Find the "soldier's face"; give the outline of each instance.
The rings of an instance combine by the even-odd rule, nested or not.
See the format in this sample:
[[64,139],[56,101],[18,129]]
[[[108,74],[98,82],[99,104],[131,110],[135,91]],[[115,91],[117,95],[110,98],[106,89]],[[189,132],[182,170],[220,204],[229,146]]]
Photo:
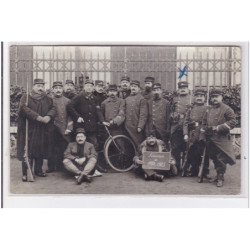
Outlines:
[[61,86],[55,86],[53,89],[53,91],[54,95],[58,97],[62,96],[63,91],[63,87]]
[[153,83],[151,82],[145,82],[145,89],[148,90],[152,89],[152,87]]
[[98,93],[103,93],[104,91],[104,86],[102,85],[97,85],[96,84],[95,89]]
[[125,80],[121,81],[121,88],[124,90],[128,90],[130,87],[130,82]]
[[131,92],[131,94],[137,94],[138,93],[140,89],[139,86],[133,84],[133,85],[130,86]]
[[45,91],[44,85],[42,84],[35,84],[33,87],[33,91],[38,94],[39,94]]
[[89,84],[85,84],[84,87],[84,91],[87,93],[92,93],[94,90],[94,86],[92,84],[88,83]]
[[221,103],[223,98],[222,95],[213,95],[212,97],[211,95],[211,100],[212,104],[216,105],[217,104]]
[[162,96],[162,89],[160,88],[156,88],[152,90],[152,91],[154,98],[161,98]]
[[156,138],[152,136],[151,136],[147,138],[147,143],[152,146],[156,143]]
[[195,95],[194,101],[196,101],[194,102],[200,104],[205,103],[205,96],[200,94],[196,94],[198,95]]
[[181,95],[186,95],[190,92],[189,91],[188,87],[182,87],[178,89],[178,93]]
[[108,94],[109,97],[113,97],[117,96],[117,94],[118,92],[114,90],[110,90],[109,89]]
[[86,140],[86,136],[82,133],[78,133],[76,136],[76,142],[79,144],[84,144],[84,143]]
[[70,84],[65,84],[64,89],[65,92],[70,92],[75,90],[75,86],[73,84],[69,83]]

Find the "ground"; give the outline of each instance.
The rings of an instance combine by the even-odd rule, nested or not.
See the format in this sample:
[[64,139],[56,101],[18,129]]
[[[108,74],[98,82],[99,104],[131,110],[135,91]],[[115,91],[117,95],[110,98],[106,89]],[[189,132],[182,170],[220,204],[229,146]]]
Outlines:
[[[10,178],[10,192],[13,194],[148,194],[155,195],[153,194],[168,195],[235,195],[240,194],[241,186],[240,175],[241,177],[240,165],[240,161],[237,161],[236,165],[228,167],[223,188],[218,188],[213,184],[207,182],[201,183],[197,183],[197,177],[174,177],[166,179],[161,183],[153,181],[148,182],[134,175],[134,172],[119,173],[109,170],[109,172],[100,177],[95,177],[92,183],[88,184],[83,182],[82,185],[77,185],[72,177],[63,172],[55,172],[48,174],[47,178],[36,177],[35,182],[34,183],[28,182],[22,182],[21,177],[21,168],[20,163],[17,159],[13,158],[11,159]],[[211,175],[215,174],[212,165],[211,167]],[[44,170],[47,168],[44,165]]]

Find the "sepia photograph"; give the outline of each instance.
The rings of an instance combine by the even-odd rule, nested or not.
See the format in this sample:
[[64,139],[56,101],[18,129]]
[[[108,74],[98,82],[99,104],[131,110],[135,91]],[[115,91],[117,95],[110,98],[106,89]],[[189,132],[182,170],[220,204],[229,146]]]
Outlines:
[[9,125],[10,147],[9,152],[10,164],[3,170],[9,173],[9,195],[137,195],[198,196],[241,196],[244,184],[242,179],[241,148],[242,135],[241,122],[242,49],[240,45],[211,45],[173,44],[169,45],[119,44],[32,44],[12,43],[8,45],[9,65],[9,82],[5,84],[9,89],[10,121]]

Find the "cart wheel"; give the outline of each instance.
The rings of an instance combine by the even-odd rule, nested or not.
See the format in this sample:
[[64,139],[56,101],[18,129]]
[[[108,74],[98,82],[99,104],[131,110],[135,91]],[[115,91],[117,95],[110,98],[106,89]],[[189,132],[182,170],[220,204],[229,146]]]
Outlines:
[[136,153],[136,148],[134,144],[131,139],[124,135],[117,135],[112,138],[113,139],[110,138],[105,144],[104,149],[104,153],[106,160],[110,166],[110,167],[119,172],[124,172],[128,171],[133,168],[133,159]]

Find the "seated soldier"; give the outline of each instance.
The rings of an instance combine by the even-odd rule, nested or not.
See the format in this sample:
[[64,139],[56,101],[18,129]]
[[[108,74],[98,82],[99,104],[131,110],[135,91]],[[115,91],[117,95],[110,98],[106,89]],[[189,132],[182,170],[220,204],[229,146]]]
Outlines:
[[177,169],[175,165],[175,161],[171,158],[170,163],[169,161],[170,167],[170,171],[168,170],[146,170],[142,168],[143,161],[142,160],[143,153],[146,151],[157,152],[166,152],[166,148],[165,144],[162,140],[156,139],[155,135],[151,135],[144,141],[143,141],[139,147],[138,155],[134,157],[135,169],[135,173],[139,175],[144,177],[145,180],[153,180],[157,181],[162,182],[165,176],[170,175],[177,175]]
[[97,160],[97,154],[94,147],[91,143],[87,142],[86,139],[85,130],[82,128],[78,128],[76,131],[76,141],[69,144],[67,148],[64,153],[64,158],[63,162],[64,166],[67,170],[75,175],[76,180],[77,184],[81,184],[83,181],[89,183],[93,180],[88,176],[91,174],[95,171],[95,167]]

